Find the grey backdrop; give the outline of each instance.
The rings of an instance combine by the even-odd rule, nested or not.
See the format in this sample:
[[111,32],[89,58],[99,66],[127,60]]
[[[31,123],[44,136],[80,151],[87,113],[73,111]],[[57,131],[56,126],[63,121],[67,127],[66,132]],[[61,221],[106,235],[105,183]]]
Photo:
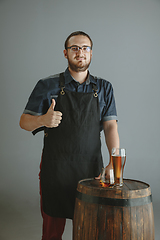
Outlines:
[[[39,201],[38,176],[43,134],[39,133],[35,136],[19,128],[19,120],[31,91],[39,79],[62,71],[66,68],[67,62],[63,55],[63,45],[66,38],[72,31],[79,30],[85,31],[90,35],[94,42],[92,62],[90,68],[91,74],[107,79],[113,84],[119,120],[119,131],[121,146],[127,149],[127,160],[125,168],[124,177],[145,181],[151,185],[155,215],[155,226],[159,218],[158,207],[160,200],[159,176],[160,164],[160,130],[159,126],[160,112],[160,96],[159,92],[160,86],[160,0],[80,0],[56,0],[0,0],[0,64],[1,86],[0,90],[1,108],[0,183],[0,199],[1,209],[5,209],[2,220],[8,232],[7,226],[10,218],[10,214],[18,214],[20,222],[24,216],[24,212],[34,212],[39,212]],[[105,163],[108,164],[108,154],[102,137],[102,149]],[[11,227],[12,239],[19,239],[14,237],[14,231]],[[41,221],[38,227],[36,231],[40,231]],[[70,226],[66,231],[70,235]],[[10,240],[7,238],[3,235],[3,239]],[[158,226],[155,231],[158,233]],[[41,219],[39,214],[37,219]],[[65,235],[67,240],[69,235]]]

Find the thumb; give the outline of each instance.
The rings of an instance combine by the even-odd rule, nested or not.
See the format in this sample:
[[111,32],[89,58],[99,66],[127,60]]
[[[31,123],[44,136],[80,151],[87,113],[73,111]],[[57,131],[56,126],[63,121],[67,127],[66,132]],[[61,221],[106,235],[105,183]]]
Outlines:
[[51,102],[50,109],[53,110],[54,110],[56,103],[54,99],[52,99],[52,104]]
[[101,174],[97,177],[95,177],[95,179],[100,180],[101,176]]

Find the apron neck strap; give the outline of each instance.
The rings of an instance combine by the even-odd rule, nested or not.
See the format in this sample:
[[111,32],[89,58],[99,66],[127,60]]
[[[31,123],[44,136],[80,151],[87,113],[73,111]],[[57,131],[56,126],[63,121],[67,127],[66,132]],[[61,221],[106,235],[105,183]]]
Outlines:
[[65,87],[65,83],[64,72],[62,72],[61,74],[60,72],[59,81],[59,86],[60,88],[64,88]]
[[[65,72],[60,73],[59,80],[59,86],[61,89],[61,94],[64,95],[65,94],[64,90],[65,86],[65,82],[64,73]],[[96,83],[92,83],[92,88],[94,92],[94,97],[97,97],[98,96],[97,91],[98,91],[98,87],[97,87]],[[97,77],[95,77],[91,76],[96,80],[97,82]]]
[[64,73],[60,73],[59,82],[59,87],[61,88],[61,92],[60,92],[63,96],[65,94],[64,90],[65,86],[65,82]]

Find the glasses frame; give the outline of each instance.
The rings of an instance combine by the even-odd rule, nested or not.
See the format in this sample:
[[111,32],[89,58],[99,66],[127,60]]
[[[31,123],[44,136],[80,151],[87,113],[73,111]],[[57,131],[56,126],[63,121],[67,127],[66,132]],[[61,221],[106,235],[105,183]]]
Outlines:
[[[65,50],[70,49],[74,52],[78,52],[80,49],[84,52],[89,53],[92,49],[92,47],[91,46],[87,46],[85,45],[81,47],[76,45],[72,45],[72,46],[65,48],[67,49]],[[78,48],[78,50],[74,50],[71,48]],[[86,48],[86,50],[85,52],[83,48]],[[87,49],[88,49],[88,50],[87,51]]]

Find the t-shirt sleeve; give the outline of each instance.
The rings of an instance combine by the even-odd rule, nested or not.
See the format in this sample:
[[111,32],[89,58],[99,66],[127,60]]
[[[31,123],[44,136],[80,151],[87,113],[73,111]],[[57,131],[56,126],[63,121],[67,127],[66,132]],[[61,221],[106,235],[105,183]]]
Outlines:
[[32,92],[29,98],[24,111],[23,113],[25,114],[36,115],[38,116],[39,115],[45,114],[48,108],[48,103],[46,93],[46,88],[44,80],[39,80]]
[[104,86],[105,84],[104,89],[104,101],[103,103],[104,105],[102,113],[102,121],[114,120],[118,121],[116,107],[114,95],[112,84],[109,82],[105,81]]

